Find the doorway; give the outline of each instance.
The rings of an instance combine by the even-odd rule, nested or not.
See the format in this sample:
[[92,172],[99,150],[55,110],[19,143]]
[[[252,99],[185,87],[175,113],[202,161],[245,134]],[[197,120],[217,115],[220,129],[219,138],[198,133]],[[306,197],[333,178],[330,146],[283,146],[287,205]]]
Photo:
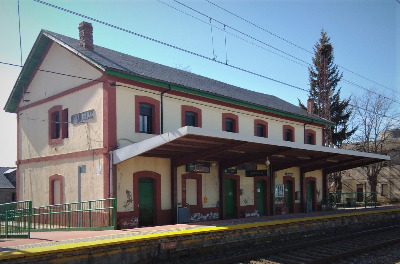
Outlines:
[[256,185],[256,197],[257,209],[259,213],[260,216],[265,215],[265,181],[263,180],[257,180]]
[[227,178],[224,182],[225,192],[225,219],[230,219],[235,217],[235,184],[234,180],[228,179]]
[[150,226],[154,225],[154,183],[153,179],[144,177],[139,179],[139,226]]
[[291,180],[287,180],[285,184],[285,191],[286,203],[286,207],[289,213],[293,213],[294,212],[293,199],[293,181]]

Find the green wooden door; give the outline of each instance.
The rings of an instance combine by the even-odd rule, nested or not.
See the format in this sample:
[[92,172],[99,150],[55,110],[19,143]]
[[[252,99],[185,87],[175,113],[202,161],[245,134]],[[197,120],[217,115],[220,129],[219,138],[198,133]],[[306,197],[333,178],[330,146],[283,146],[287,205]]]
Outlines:
[[235,207],[235,202],[234,181],[232,180],[225,180],[225,218],[228,219],[234,218],[235,214],[234,215]]
[[154,186],[153,179],[149,178],[140,178],[139,181],[139,226],[149,226],[154,225]]
[[293,189],[292,190],[293,186],[292,181],[286,181],[285,188],[286,206],[290,214],[291,213],[293,212],[293,205],[292,201],[293,199],[292,195]]
[[314,183],[310,181],[307,184],[307,211],[312,211],[314,207],[313,200],[314,202]]
[[264,181],[262,180],[258,180],[256,184],[256,191],[257,207],[260,216],[263,215],[265,215],[265,202],[264,204],[265,198]]

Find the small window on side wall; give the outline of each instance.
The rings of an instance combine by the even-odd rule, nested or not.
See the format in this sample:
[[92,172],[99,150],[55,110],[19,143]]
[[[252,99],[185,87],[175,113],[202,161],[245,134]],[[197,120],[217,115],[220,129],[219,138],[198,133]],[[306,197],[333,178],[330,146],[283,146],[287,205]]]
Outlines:
[[68,138],[68,108],[64,109],[63,110],[61,105],[58,105],[51,108],[48,113],[49,119],[49,125],[48,123],[49,131],[49,143],[50,145],[57,144],[61,144],[63,139]]

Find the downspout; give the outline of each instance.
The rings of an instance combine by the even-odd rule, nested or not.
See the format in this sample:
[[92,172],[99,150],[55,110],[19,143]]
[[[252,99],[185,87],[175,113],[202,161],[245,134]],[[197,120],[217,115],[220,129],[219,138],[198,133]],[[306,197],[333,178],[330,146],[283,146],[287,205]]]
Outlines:
[[164,119],[163,116],[163,95],[171,90],[171,86],[172,85],[168,84],[168,89],[163,91],[163,93],[162,91],[160,95],[161,99],[160,97],[161,109],[161,133],[159,134],[163,134],[164,130],[163,132],[163,122],[164,124],[163,119]]
[[112,198],[113,198],[113,151],[109,151],[109,187],[110,189],[109,194],[110,192],[109,197]]

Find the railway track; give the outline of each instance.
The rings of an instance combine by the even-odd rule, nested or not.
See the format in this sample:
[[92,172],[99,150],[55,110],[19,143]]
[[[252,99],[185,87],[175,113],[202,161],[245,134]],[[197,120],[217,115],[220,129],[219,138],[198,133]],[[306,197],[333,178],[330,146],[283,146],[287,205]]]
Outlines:
[[400,243],[400,225],[397,225],[388,227],[375,229],[344,235],[331,237],[313,241],[309,241],[288,246],[258,250],[237,255],[233,255],[218,259],[211,260],[203,263],[211,264],[228,263],[245,263],[252,260],[252,263],[282,263],[286,264],[299,263],[330,263],[336,260],[356,255],[376,249],[385,246]]

